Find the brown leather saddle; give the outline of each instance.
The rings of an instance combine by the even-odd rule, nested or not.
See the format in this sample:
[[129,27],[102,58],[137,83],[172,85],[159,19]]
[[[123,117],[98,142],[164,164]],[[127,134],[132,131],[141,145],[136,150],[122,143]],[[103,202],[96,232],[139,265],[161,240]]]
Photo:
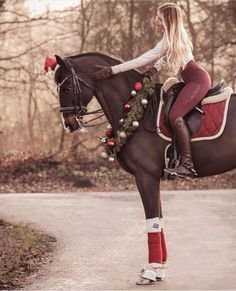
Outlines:
[[[171,128],[169,120],[169,114],[172,107],[177,98],[178,95],[185,85],[185,83],[183,82],[178,82],[169,88],[165,93],[163,97],[164,103],[164,121],[169,130],[171,131]],[[190,133],[191,134],[195,133],[198,129],[200,125],[202,116],[204,113],[201,107],[201,103],[199,103],[197,107],[196,107],[189,113],[184,117],[187,126],[188,126]],[[207,97],[214,96],[222,93],[224,82],[224,80],[220,80],[219,82],[210,89],[204,97],[203,99]]]

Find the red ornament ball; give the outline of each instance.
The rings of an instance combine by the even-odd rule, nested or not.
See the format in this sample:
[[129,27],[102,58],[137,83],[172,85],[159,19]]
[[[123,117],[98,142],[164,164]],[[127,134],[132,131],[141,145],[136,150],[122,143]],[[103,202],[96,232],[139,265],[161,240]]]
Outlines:
[[110,139],[107,143],[108,147],[112,148],[115,147],[115,140],[114,139]]
[[110,138],[113,137],[114,137],[114,133],[112,129],[107,129],[105,135],[106,133],[106,136]]
[[131,108],[131,104],[130,103],[126,103],[124,106],[125,111],[129,111]]
[[134,87],[136,91],[140,91],[142,88],[142,83],[140,82],[136,82],[134,85]]

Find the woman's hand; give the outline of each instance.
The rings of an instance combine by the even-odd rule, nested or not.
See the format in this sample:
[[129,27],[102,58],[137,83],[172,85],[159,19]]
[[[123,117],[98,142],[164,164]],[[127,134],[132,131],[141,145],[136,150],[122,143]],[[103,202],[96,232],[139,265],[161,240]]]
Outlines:
[[98,65],[95,65],[96,68],[98,68],[100,69],[91,75],[93,76],[91,76],[93,80],[105,79],[110,77],[112,75],[112,71],[111,67],[102,66]]
[[144,73],[145,78],[146,77],[150,77],[149,78],[153,76],[151,75],[154,75],[157,71],[158,70],[154,67],[150,67],[152,68],[148,68]]

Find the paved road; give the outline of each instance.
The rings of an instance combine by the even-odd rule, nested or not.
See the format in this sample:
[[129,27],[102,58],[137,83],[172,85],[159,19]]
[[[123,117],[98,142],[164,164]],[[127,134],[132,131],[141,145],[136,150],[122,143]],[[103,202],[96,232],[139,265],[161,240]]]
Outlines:
[[236,188],[235,190],[209,191],[163,191],[162,196],[164,207],[169,257],[167,275],[167,279],[153,286],[139,287],[135,284],[140,269],[147,259],[147,253],[144,214],[140,198],[138,192],[126,192],[118,193],[114,192],[53,194],[0,194],[0,217],[8,220],[28,223],[32,226],[48,232],[55,235],[58,240],[58,249],[53,263],[45,268],[43,277],[23,290],[130,290],[134,289],[138,290],[179,289],[185,290],[236,289]]

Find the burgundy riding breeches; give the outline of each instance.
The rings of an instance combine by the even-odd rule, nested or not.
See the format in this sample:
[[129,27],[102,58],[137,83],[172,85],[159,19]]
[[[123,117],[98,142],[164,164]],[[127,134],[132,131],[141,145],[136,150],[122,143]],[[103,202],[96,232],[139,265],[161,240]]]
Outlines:
[[194,108],[196,107],[203,98],[207,92],[211,87],[211,80],[208,72],[199,65],[193,60],[189,61],[184,70],[180,70],[181,76],[186,85],[184,87],[179,94],[170,112],[169,119],[172,126],[178,117],[183,117],[187,114]]

